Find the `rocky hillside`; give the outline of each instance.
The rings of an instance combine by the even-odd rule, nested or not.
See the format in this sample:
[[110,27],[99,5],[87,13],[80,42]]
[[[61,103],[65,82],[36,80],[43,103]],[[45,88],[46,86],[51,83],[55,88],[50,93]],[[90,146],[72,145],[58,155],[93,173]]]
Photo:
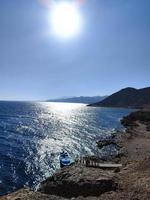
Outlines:
[[141,89],[137,89],[128,87],[128,88],[123,89],[115,93],[103,100],[103,101],[88,105],[91,106],[108,107],[118,107],[133,108],[137,108],[150,107],[150,87]]
[[141,110],[134,112],[127,116],[123,117],[123,120],[122,118],[121,123],[126,127],[138,126],[137,125],[137,123],[135,122],[139,121],[147,125],[147,129],[149,129],[150,131],[150,109],[146,109],[148,110]]
[[112,171],[103,170],[99,168],[94,168],[86,167],[85,165],[77,163],[69,167],[59,170],[51,177],[49,177],[46,181],[42,182],[38,192],[40,192],[44,194],[60,196],[66,198],[70,198],[82,196],[85,197],[91,196],[95,197],[99,196],[104,193],[109,191],[113,191],[117,189],[117,185],[115,177],[115,173]]

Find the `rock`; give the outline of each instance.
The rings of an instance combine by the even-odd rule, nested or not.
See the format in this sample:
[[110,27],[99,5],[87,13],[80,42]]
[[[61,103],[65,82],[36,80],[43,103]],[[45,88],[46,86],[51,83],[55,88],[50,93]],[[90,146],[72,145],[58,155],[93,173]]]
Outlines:
[[114,172],[110,171],[109,172],[98,168],[89,168],[80,164],[76,164],[74,165],[63,169],[58,171],[58,172],[51,177],[46,180],[46,181],[42,182],[39,191],[43,193],[48,194],[56,195],[69,198],[73,197],[84,196],[84,197],[91,196],[98,196],[103,193],[105,192],[112,191],[116,190],[117,186],[115,179]]
[[[101,160],[106,161],[116,162],[120,161],[120,159],[126,152],[124,150],[123,145],[121,141],[120,136],[122,139],[122,133],[118,132],[118,134],[115,133],[115,136],[112,138],[106,138],[99,141],[97,143],[98,148],[100,149],[99,156]],[[116,160],[119,159],[118,161]]]
[[64,198],[58,197],[53,195],[49,195],[41,194],[42,193],[32,191],[28,188],[24,188],[22,189],[21,189],[17,191],[10,194],[6,195],[2,197],[0,197],[0,200],[67,200]]
[[125,117],[121,120],[122,125],[124,125],[126,127],[133,127],[133,128],[138,126],[138,125],[137,121],[144,122],[142,123],[146,123],[150,122],[150,110],[148,109],[146,110],[141,110],[134,112],[129,115]]
[[99,157],[93,155],[91,156],[86,156],[82,158],[87,162],[91,161],[98,162],[103,162],[103,160]]
[[148,124],[146,128],[148,132],[149,130],[150,132],[150,124]]
[[120,168],[117,168],[113,171],[116,173],[120,172]]
[[107,140],[101,140],[97,142],[98,149],[99,147],[100,149],[104,147],[112,144],[112,145],[116,145],[116,142],[114,140],[110,140],[106,139]]

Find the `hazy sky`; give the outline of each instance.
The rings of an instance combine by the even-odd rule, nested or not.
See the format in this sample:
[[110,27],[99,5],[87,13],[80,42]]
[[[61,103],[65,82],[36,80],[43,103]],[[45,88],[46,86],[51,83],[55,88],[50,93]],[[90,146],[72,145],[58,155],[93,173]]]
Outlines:
[[150,0],[87,0],[80,10],[84,23],[81,33],[71,38],[63,39],[51,34],[50,17],[50,10],[40,4],[38,0],[1,0],[0,3],[0,99],[5,100],[11,99],[14,100],[40,100],[65,96],[94,95],[101,95],[110,94],[124,87],[130,86],[140,88],[150,86]]

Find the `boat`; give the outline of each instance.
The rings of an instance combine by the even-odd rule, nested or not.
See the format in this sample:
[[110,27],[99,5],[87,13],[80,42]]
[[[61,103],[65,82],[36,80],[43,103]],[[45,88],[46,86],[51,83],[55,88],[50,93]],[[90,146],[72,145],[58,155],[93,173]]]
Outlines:
[[69,164],[71,163],[68,153],[63,151],[64,152],[61,152],[59,157],[60,165],[61,168],[71,165]]

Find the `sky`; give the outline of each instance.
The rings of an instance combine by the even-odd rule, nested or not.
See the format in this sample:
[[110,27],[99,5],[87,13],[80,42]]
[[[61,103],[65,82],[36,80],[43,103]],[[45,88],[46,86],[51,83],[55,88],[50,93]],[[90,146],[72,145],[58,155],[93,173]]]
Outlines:
[[80,33],[70,38],[61,38],[51,33],[50,14],[51,10],[44,6],[37,0],[1,0],[0,3],[0,100],[42,100],[67,96],[84,96],[107,95],[126,87],[131,87],[142,88],[150,86],[150,11],[149,13],[150,4],[150,0],[86,0],[79,9],[83,22]]

